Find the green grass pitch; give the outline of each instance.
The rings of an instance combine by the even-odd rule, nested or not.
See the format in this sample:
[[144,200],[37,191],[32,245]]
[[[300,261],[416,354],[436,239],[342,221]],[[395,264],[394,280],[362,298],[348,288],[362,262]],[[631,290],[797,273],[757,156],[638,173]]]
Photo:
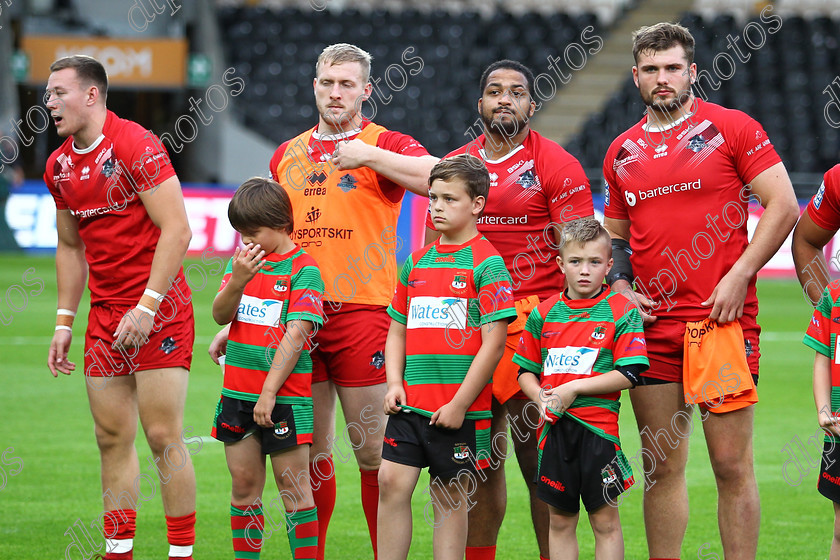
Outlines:
[[[53,380],[45,364],[56,305],[54,260],[49,257],[0,257],[0,415],[0,559],[63,559],[71,540],[67,530],[78,520],[88,526],[100,513],[99,461],[81,373]],[[810,465],[803,451],[818,458],[817,446],[806,441],[817,429],[811,389],[813,352],[800,343],[811,312],[795,281],[761,281],[759,285],[762,365],[755,433],[755,460],[762,505],[762,522],[758,558],[827,558],[832,531],[832,507],[815,489],[818,467]],[[198,487],[196,559],[231,559],[229,516],[230,481],[219,442],[191,443]],[[216,327],[210,316],[210,303],[219,283],[219,275],[208,277],[204,289],[194,291],[197,337],[184,423],[192,435],[207,436],[221,385],[221,374],[205,352]],[[688,471],[691,514],[682,554],[683,558],[723,558],[716,520],[716,492],[699,420],[696,414]],[[353,459],[343,462],[337,457],[338,501],[330,528],[327,555],[328,559],[372,558],[360,502],[358,472]],[[538,558],[528,514],[526,487],[514,465],[508,465],[508,511],[500,534],[497,558]],[[142,505],[138,514],[135,559],[164,558],[167,550],[162,504],[157,496]],[[643,490],[639,481],[620,506],[628,559],[647,558],[641,504]],[[420,486],[415,493],[415,526],[411,559],[431,559],[431,530],[422,517],[426,498]],[[625,452],[631,459],[638,451],[639,441],[629,401],[625,396],[621,424]],[[265,542],[263,558],[289,558],[288,545],[281,531]],[[70,357],[81,367],[86,305],[84,301]],[[581,558],[593,558],[593,538],[584,515],[579,528]],[[801,470],[789,465],[787,481],[781,468],[789,456],[784,447],[799,437],[806,449],[793,445]],[[137,446],[142,465],[150,454],[140,430]],[[263,496],[266,504],[278,495],[270,481]],[[349,446],[338,441],[340,455],[349,456]],[[190,279],[201,288],[200,275]],[[73,560],[82,558],[78,551],[71,551]]]

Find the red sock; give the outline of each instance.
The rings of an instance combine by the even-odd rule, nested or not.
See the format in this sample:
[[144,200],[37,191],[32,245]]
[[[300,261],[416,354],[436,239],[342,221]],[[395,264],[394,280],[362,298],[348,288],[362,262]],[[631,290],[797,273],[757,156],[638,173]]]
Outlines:
[[317,560],[324,560],[324,555],[326,540],[326,534],[330,519],[334,509],[336,500],[336,483],[334,466],[332,456],[310,463],[310,477],[314,502],[317,508],[318,522],[318,543]]
[[496,545],[491,546],[466,547],[465,560],[495,560],[496,552]]
[[133,539],[135,535],[136,521],[136,510],[129,509],[107,511],[103,517],[103,532],[106,542],[106,560],[133,560]]
[[193,546],[195,542],[195,530],[196,514],[194,510],[191,514],[178,517],[174,517],[166,516],[167,532],[167,538],[170,545],[169,560],[193,560]]
[[361,497],[362,505],[368,526],[375,560],[377,556],[377,518],[379,494],[378,477],[379,470],[366,470],[360,469],[361,477]]

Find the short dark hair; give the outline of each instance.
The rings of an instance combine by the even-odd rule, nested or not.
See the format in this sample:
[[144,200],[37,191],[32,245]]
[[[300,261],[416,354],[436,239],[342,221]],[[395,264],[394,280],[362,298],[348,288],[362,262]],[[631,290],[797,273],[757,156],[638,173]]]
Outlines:
[[562,256],[563,249],[573,242],[582,245],[586,243],[600,239],[606,243],[608,248],[608,255],[612,256],[612,245],[609,233],[600,222],[593,218],[583,218],[568,222],[563,225],[561,236],[560,251]]
[[492,63],[483,71],[480,81],[480,95],[482,95],[487,85],[488,80],[491,73],[499,69],[509,69],[521,73],[526,79],[529,94],[533,99],[534,95],[533,87],[534,79],[533,72],[526,66],[520,62],[508,59],[504,59]]
[[490,177],[487,169],[483,161],[473,155],[462,154],[441,160],[432,168],[428,182],[430,188],[434,180],[449,181],[453,179],[459,179],[465,183],[469,195],[473,200],[479,196],[487,199],[489,192]]
[[50,65],[50,72],[56,72],[67,68],[71,68],[75,70],[81,82],[88,85],[93,84],[102,92],[103,98],[107,97],[108,83],[108,78],[104,66],[95,58],[85,55],[73,55],[66,56],[55,61]]
[[633,51],[634,61],[638,63],[639,55],[648,51],[656,52],[670,49],[675,46],[682,46],[684,50],[689,66],[694,62],[695,40],[687,28],[679,24],[667,22],[661,22],[650,26],[644,26],[633,33]]
[[244,182],[235,192],[229,204],[228,217],[233,228],[241,233],[252,233],[261,227],[282,230],[290,234],[294,230],[294,225],[291,201],[285,190],[276,182],[270,179],[258,177],[254,177]]

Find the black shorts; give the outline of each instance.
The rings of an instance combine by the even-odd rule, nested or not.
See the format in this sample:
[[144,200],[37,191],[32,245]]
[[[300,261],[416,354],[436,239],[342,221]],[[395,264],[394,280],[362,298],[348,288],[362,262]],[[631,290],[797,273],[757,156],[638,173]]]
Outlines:
[[234,443],[253,435],[261,440],[262,453],[267,454],[284,450],[297,445],[312,443],[313,420],[312,406],[302,405],[276,404],[272,412],[272,420],[275,424],[274,428],[265,428],[257,424],[253,419],[253,410],[256,403],[222,395],[217,406],[211,436],[220,441],[227,443]]
[[536,479],[538,498],[559,510],[573,514],[579,512],[581,498],[587,511],[591,512],[608,503],[615,504],[617,497],[631,487],[634,482],[631,470],[618,445],[596,434],[575,421],[563,416],[553,424],[545,424],[539,444],[539,464]]
[[[392,462],[420,468],[429,467],[430,476],[447,479],[455,477],[462,469],[472,473],[486,466],[489,455],[489,439],[490,419],[482,420],[465,419],[461,427],[455,431],[428,425],[430,418],[414,412],[406,412],[389,416],[384,437],[382,458]],[[477,436],[477,430],[481,432],[483,424],[486,424],[486,437]],[[488,442],[479,448],[476,440]],[[476,456],[482,458],[477,461]]]
[[840,503],[840,443],[836,443],[826,442],[823,449],[819,479],[817,486],[819,493],[836,503]]

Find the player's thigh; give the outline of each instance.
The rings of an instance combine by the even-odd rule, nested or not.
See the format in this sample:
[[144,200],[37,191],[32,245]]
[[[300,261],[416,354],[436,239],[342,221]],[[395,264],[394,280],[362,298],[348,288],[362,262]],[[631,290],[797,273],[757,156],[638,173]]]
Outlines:
[[98,438],[110,436],[123,437],[129,437],[133,440],[137,428],[138,406],[135,379],[133,375],[109,377],[104,383],[93,385],[95,384],[86,383],[90,409],[95,423]]
[[239,441],[224,444],[225,458],[232,480],[233,493],[241,498],[256,497],[261,496],[265,481],[266,472],[265,457],[261,450],[260,439],[253,434]]
[[153,440],[160,438],[169,439],[180,436],[182,426],[189,374],[187,369],[180,367],[138,371],[136,375],[137,397],[140,419],[147,437],[152,445]]
[[693,409],[685,406],[682,383],[665,383],[653,385],[639,386],[629,391],[643,448],[652,454],[660,466],[664,463],[660,460],[663,453],[670,459],[683,463],[687,460],[688,450],[688,440],[680,435],[689,433]]
[[704,433],[709,451],[710,461],[715,472],[725,476],[729,474],[734,476],[739,471],[752,468],[753,456],[753,447],[754,405],[734,411],[719,414],[711,413],[703,421]]
[[540,423],[540,416],[539,407],[531,400],[513,398],[504,403],[507,410],[507,419],[512,425],[511,432],[517,457],[521,465],[525,461],[533,464],[533,468],[536,469],[537,451],[537,440],[536,429]]
[[383,405],[387,389],[385,382],[374,385],[356,387],[336,386],[346,424],[345,429],[352,443],[354,448],[381,448],[386,422]]
[[394,462],[386,459],[382,461],[378,475],[380,494],[385,500],[410,500],[418,481],[421,471],[420,467]]
[[334,440],[336,405],[336,393],[334,385],[329,381],[323,381],[312,384],[313,412],[313,443],[309,451],[310,458],[329,455],[331,448],[330,442]]

